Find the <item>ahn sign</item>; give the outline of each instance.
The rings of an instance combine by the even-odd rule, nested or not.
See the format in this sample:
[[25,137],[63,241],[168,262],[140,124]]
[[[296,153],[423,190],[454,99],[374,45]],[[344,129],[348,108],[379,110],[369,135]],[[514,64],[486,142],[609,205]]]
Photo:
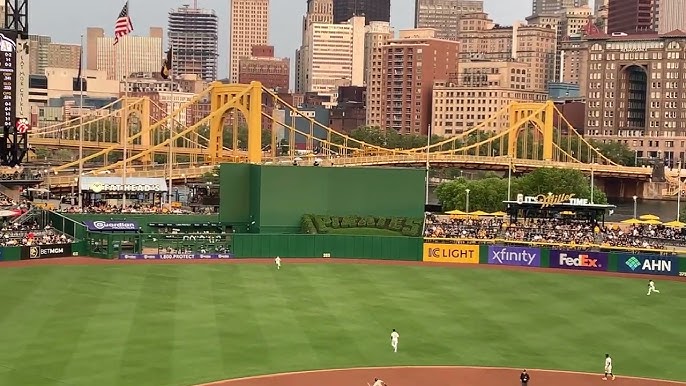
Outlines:
[[672,256],[648,255],[622,254],[618,254],[618,271],[627,273],[644,274],[659,275],[678,276],[679,272],[678,261],[676,257]]

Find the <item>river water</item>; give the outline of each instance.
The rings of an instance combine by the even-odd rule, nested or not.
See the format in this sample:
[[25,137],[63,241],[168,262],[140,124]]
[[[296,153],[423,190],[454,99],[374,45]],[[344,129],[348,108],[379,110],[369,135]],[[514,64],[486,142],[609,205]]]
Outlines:
[[[675,220],[677,211],[677,201],[646,200],[638,199],[636,205],[637,216],[648,214],[656,215],[664,222]],[[634,206],[633,199],[609,198],[609,203],[617,207],[612,216],[606,216],[606,221],[611,222],[617,222],[628,219],[633,217]],[[430,192],[430,203],[435,204],[439,204],[435,194],[435,187]],[[683,198],[681,204],[682,210],[686,205],[686,198]],[[679,220],[686,222],[684,218]],[[477,207],[472,210],[477,210]]]

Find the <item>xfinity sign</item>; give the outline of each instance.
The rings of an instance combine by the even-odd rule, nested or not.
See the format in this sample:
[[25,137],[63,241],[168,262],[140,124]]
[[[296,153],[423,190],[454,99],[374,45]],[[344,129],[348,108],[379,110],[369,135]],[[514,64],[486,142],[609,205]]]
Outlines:
[[534,248],[530,248],[503,246],[490,246],[488,252],[489,257],[488,262],[489,264],[500,265],[523,266],[527,266],[540,267],[540,249]]

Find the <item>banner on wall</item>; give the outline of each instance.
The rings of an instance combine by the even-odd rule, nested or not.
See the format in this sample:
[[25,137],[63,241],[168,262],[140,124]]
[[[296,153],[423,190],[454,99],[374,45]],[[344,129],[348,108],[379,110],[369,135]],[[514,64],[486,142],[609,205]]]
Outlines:
[[479,245],[448,244],[431,243],[423,243],[423,262],[430,262],[451,263],[466,264],[479,264]]
[[229,259],[233,258],[233,254],[121,254],[118,259],[125,260],[181,260],[204,259]]
[[488,264],[500,265],[521,266],[540,267],[541,263],[541,250],[537,248],[515,247],[509,246],[489,246],[488,251]]
[[125,221],[115,220],[103,221],[98,220],[94,221],[83,221],[89,231],[138,231],[140,227],[136,221]]
[[48,258],[55,258],[72,256],[72,244],[51,244],[53,245],[25,246],[21,247],[21,260],[43,259]]
[[597,271],[607,271],[608,267],[608,254],[606,253],[583,251],[550,250],[550,268],[570,269],[574,270]]
[[641,274],[662,275],[676,276],[679,275],[678,258],[674,256],[648,255],[623,253],[625,254],[618,254],[618,272]]

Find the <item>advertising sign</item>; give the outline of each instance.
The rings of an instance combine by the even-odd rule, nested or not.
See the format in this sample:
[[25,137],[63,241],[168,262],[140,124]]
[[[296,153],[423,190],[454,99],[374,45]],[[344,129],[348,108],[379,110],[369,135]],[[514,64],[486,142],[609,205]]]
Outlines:
[[233,258],[233,254],[121,254],[119,257],[120,260],[181,260],[204,259],[228,259]]
[[84,221],[84,225],[86,226],[89,231],[138,231],[139,227],[138,223],[134,221],[119,221],[112,220],[108,221]]
[[678,276],[679,272],[678,261],[677,257],[671,256],[649,255],[630,254],[627,253],[618,255],[618,271],[620,272],[640,274],[663,275]]
[[142,193],[161,192],[165,192],[168,190],[167,181],[163,178],[155,178],[133,177],[127,178],[125,185],[122,177],[81,177],[79,183],[81,191],[89,191],[94,193],[113,192],[138,192]]
[[51,258],[55,258],[72,256],[72,244],[51,244],[53,245],[25,246],[21,247],[21,260],[27,260]]
[[9,30],[0,30],[0,72],[2,75],[2,111],[0,119],[0,124],[3,127],[9,126],[14,128],[15,124],[16,108],[16,84],[17,32]]
[[428,243],[424,243],[423,248],[423,262],[430,262],[451,263],[468,264],[479,264],[479,246],[475,245],[451,244]]
[[608,254],[606,253],[582,251],[573,251],[551,250],[550,253],[550,268],[555,268],[579,270],[594,271],[607,271],[608,259]]
[[489,246],[488,251],[488,264],[500,265],[523,266],[540,267],[541,263],[540,258],[541,254],[541,250],[537,248],[514,247],[510,246]]

